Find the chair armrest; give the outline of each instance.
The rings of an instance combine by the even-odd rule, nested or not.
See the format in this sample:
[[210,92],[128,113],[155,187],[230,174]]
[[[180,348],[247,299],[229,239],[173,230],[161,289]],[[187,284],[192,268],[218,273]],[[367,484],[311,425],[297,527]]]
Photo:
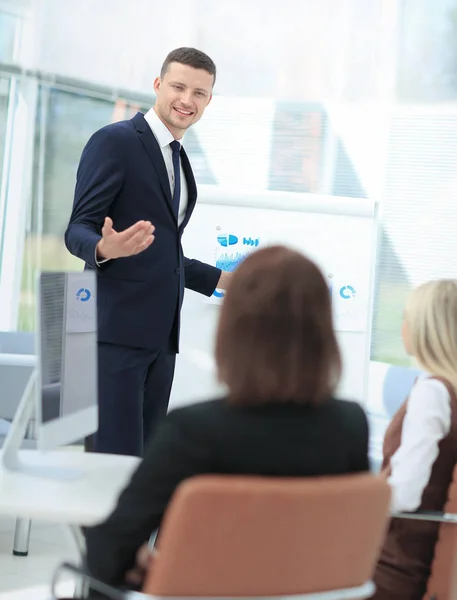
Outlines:
[[446,513],[435,511],[419,510],[414,512],[402,512],[392,513],[391,516],[393,518],[399,518],[417,520],[429,521],[442,523],[446,523],[457,524],[457,514],[453,513]]
[[57,600],[56,589],[57,584],[60,577],[63,572],[69,572],[81,578],[87,582],[93,590],[100,593],[111,600],[145,600],[151,597],[140,592],[128,591],[123,591],[104,583],[88,574],[84,569],[73,564],[65,562],[58,566],[53,575],[51,586],[51,592],[53,600]]

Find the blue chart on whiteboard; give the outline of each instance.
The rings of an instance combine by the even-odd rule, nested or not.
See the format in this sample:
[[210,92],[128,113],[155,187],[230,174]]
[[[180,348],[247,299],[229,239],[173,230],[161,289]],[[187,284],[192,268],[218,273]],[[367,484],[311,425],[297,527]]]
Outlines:
[[[230,272],[235,270],[248,254],[261,247],[261,238],[256,235],[249,235],[245,232],[233,231],[223,231],[216,227],[214,243],[214,265],[224,271]],[[215,290],[210,300],[217,303],[225,296],[223,290]]]
[[[332,306],[335,328],[340,331],[364,331],[367,327],[369,279],[359,272],[357,261],[349,259],[346,264],[344,260],[342,261],[337,247],[335,247],[335,257],[327,256],[327,260],[319,260],[319,255],[314,257],[327,279],[332,300]],[[247,256],[254,251],[267,245],[270,238],[269,232],[262,232],[261,236],[258,231],[223,229],[219,226],[214,230],[213,245],[213,264],[224,271],[234,271]],[[216,289],[209,300],[210,304],[219,304],[224,300],[224,291]],[[332,265],[324,264],[331,261]]]

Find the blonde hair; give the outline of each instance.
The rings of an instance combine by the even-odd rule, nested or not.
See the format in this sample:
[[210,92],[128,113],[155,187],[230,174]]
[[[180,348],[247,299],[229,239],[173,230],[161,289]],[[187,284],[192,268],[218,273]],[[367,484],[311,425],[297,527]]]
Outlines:
[[443,378],[449,383],[457,395],[457,280],[438,280],[425,283],[414,290],[406,306],[405,316],[408,327],[412,353],[421,367],[432,375]]

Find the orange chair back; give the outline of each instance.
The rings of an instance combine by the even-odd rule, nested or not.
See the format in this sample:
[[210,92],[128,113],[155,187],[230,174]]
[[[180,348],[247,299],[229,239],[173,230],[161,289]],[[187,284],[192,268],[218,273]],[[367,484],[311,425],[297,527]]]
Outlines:
[[371,578],[388,522],[390,488],[385,481],[369,474],[347,476],[285,479],[280,478],[230,476],[199,476],[185,481],[175,493],[161,527],[157,555],[145,582],[144,593],[161,596],[263,596],[299,594],[347,588],[361,585]]

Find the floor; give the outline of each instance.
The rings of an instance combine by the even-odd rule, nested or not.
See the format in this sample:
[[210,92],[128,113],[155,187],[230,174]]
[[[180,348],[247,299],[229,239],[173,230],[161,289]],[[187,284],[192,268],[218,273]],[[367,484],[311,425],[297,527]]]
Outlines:
[[[41,522],[32,523],[29,553],[28,557],[17,557],[12,555],[15,519],[0,517],[0,600],[50,600],[50,584],[54,570],[62,561],[69,561],[74,562],[77,558],[75,552],[67,542],[63,528]],[[67,596],[72,594],[73,586],[71,581],[64,581],[58,590],[59,596]]]

